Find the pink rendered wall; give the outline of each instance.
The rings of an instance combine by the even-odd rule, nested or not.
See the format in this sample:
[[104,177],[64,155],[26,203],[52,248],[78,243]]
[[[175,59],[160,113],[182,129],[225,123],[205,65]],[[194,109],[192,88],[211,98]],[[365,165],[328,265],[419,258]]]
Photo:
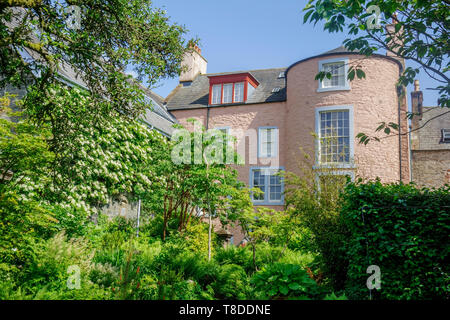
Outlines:
[[[360,131],[373,136],[378,125],[381,121],[398,123],[398,101],[396,85],[399,74],[399,67],[397,63],[381,57],[366,58],[358,55],[337,55],[307,60],[292,67],[287,74],[287,102],[270,103],[224,107],[210,107],[209,128],[226,127],[245,130],[254,129],[256,133],[259,126],[275,126],[279,128],[279,159],[273,159],[272,165],[284,166],[287,171],[299,172],[297,163],[302,157],[301,147],[314,157],[314,139],[311,133],[315,132],[315,111],[316,107],[353,105],[355,169],[356,176],[373,179],[378,177],[384,182],[398,181],[400,176],[399,145],[398,137],[393,136],[377,142],[373,141],[366,145],[360,145],[355,137]],[[350,65],[359,64],[366,74],[366,79],[356,79],[350,83],[351,91],[339,91],[317,92],[319,82],[314,79],[319,67],[318,61],[334,58],[349,58]],[[191,131],[194,126],[186,121],[190,118],[196,118],[206,127],[207,108],[188,110],[173,110],[172,112],[182,125]],[[256,152],[246,142],[246,166],[236,166],[240,180],[249,184],[249,168],[255,166],[269,166],[259,160],[254,164],[249,164],[250,152]],[[402,140],[403,162],[402,160],[403,181],[409,181],[409,148],[407,136]],[[406,108],[406,101],[402,98],[403,108]],[[406,122],[403,115],[403,124],[406,131]],[[272,208],[282,208],[277,205]]]
[[[352,105],[354,116],[354,136],[361,132],[371,135],[375,134],[375,129],[381,121],[398,123],[398,102],[396,84],[399,74],[399,66],[395,62],[379,57],[366,58],[358,55],[337,55],[307,60],[294,66],[287,74],[287,107],[286,111],[287,159],[286,167],[292,170],[296,167],[295,161],[300,157],[299,146],[309,150],[314,150],[314,140],[310,134],[315,131],[315,111],[316,107]],[[399,181],[399,148],[398,137],[393,136],[378,142],[374,141],[365,146],[359,144],[355,137],[354,142],[354,149],[356,169],[356,175],[372,179],[378,177],[384,182]],[[351,91],[339,91],[317,92],[319,82],[314,79],[319,70],[319,61],[334,58],[349,58],[350,65],[360,64],[366,75],[366,79],[356,79],[350,82]],[[407,173],[409,180],[409,146],[404,138],[403,149],[405,158],[403,162],[403,171]]]
[[[285,166],[286,142],[286,131],[285,122],[286,102],[280,102],[278,103],[271,103],[246,105],[227,107],[214,107],[210,108],[209,123],[208,128],[211,129],[219,127],[230,127],[231,134],[237,137],[238,141],[245,141],[245,165],[236,165],[234,166],[238,172],[240,180],[248,184],[249,182],[249,171],[251,167],[262,166]],[[278,127],[279,131],[279,137],[278,141],[279,151],[279,157],[270,159],[261,159],[257,158],[257,140],[258,128],[268,126]],[[175,110],[171,111],[181,124],[189,130],[193,130],[193,125],[187,121],[190,118],[194,118],[200,121],[206,128],[206,123],[207,109],[197,109],[193,110]],[[251,138],[243,139],[244,132],[250,132]],[[274,208],[281,208],[281,206],[270,206]],[[252,163],[252,159],[257,160]]]

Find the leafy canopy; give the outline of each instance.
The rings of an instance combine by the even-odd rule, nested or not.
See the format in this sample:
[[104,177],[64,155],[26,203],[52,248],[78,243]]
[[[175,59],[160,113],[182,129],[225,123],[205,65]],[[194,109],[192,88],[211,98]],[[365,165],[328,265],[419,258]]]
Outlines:
[[[346,31],[350,37],[343,42],[349,50],[358,50],[363,54],[369,56],[381,50],[385,50],[400,57],[418,64],[419,68],[407,67],[398,81],[401,86],[411,84],[418,73],[422,70],[430,77],[441,84],[434,89],[439,90],[440,97],[439,102],[440,107],[450,107],[450,89],[448,71],[450,46],[448,41],[450,20],[448,15],[450,2],[446,0],[377,0],[373,1],[359,0],[310,0],[305,9],[304,22],[325,22],[324,29],[330,33]],[[349,70],[349,78],[355,76],[355,70]],[[359,71],[358,78],[365,76]]]
[[[161,78],[175,76],[180,70],[180,63],[186,46],[182,37],[186,31],[183,27],[169,22],[164,10],[153,8],[151,0],[82,0],[53,1],[49,0],[13,0],[0,2],[0,88],[7,84],[18,85],[26,84],[35,86],[44,94],[49,94],[45,89],[57,80],[64,79],[63,72],[75,71],[80,81],[92,94],[93,102],[99,112],[108,106],[125,115],[136,116],[147,106],[142,100],[142,93],[137,84],[124,74],[127,68],[135,71],[141,81],[144,76],[148,77],[148,84],[152,85]],[[35,115],[40,118],[47,116],[51,111],[50,107]],[[105,99],[111,102],[106,105],[102,103]]]

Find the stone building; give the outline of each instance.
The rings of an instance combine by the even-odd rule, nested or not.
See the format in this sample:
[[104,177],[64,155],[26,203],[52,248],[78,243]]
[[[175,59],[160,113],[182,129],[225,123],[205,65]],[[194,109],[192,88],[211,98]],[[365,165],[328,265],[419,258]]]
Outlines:
[[427,107],[423,106],[423,94],[420,90],[418,79],[415,82],[415,90],[411,94],[412,112],[416,114],[412,119],[411,124],[411,142],[412,164],[412,180],[420,186],[433,187],[440,187],[447,183],[450,184],[450,109],[438,107]]

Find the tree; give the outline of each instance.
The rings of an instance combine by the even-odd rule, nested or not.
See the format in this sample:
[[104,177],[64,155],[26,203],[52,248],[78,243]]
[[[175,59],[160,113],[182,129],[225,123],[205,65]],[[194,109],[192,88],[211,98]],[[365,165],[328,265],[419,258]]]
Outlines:
[[112,112],[111,117],[95,119],[95,112],[90,112],[92,105],[89,94],[79,89],[53,85],[50,89],[54,93],[51,102],[54,106],[55,133],[62,132],[56,145],[51,142],[55,137],[48,126],[38,125],[28,118],[23,116],[17,123],[7,119],[0,119],[0,167],[4,172],[11,171],[12,175],[9,181],[0,180],[0,193],[11,190],[33,200],[42,202],[50,206],[59,206],[68,212],[79,210],[92,214],[97,209],[108,203],[110,197],[126,194],[136,198],[144,194],[151,193],[154,177],[154,154],[168,142],[162,135],[135,120],[126,119]]
[[[416,63],[418,67],[408,67],[404,69],[398,84],[402,87],[412,83],[419,72],[423,71],[431,78],[440,83],[435,89],[439,91],[438,106],[450,108],[449,58],[450,46],[448,39],[450,22],[449,16],[450,2],[446,0],[411,0],[310,0],[305,9],[304,23],[325,21],[324,29],[330,33],[346,31],[350,37],[344,41],[345,47],[350,50],[359,50],[361,54],[369,56],[381,50],[385,50],[402,58]],[[392,123],[383,123],[379,126],[377,131],[384,130],[387,135],[398,129],[398,124]],[[361,78],[365,77],[364,71],[357,66],[349,68],[348,78],[352,80],[355,76]],[[371,138],[362,133],[358,135],[361,143],[367,143]],[[318,75],[319,79],[329,75],[322,73]],[[407,114],[411,118],[415,114]]]
[[[73,70],[91,93],[92,102],[98,113],[112,109],[123,115],[136,117],[149,105],[143,101],[142,93],[137,83],[124,73],[127,68],[133,68],[141,81],[143,77],[148,77],[148,84],[152,85],[161,78],[175,76],[180,70],[180,63],[186,47],[182,37],[186,31],[183,27],[169,23],[165,11],[152,7],[151,0],[112,0],[108,1],[96,0],[72,0],[62,1],[40,0],[10,0],[0,2],[0,89],[8,84],[34,86],[41,96],[51,94],[46,89],[62,78],[59,73],[60,69]],[[31,115],[41,120],[51,115],[53,104],[47,104]]]
[[[276,237],[275,228],[282,220],[286,212],[260,207],[255,210],[246,210],[239,218],[239,223],[252,249],[253,268],[258,272],[258,268],[256,264],[256,246],[258,243],[267,242]],[[254,190],[255,193],[258,190]]]
[[286,172],[286,189],[285,194],[286,206],[290,215],[298,219],[298,225],[308,230],[312,235],[310,251],[319,253],[318,260],[320,267],[320,271],[325,277],[328,282],[336,291],[343,290],[345,284],[347,267],[348,262],[343,248],[347,235],[347,231],[340,216],[341,203],[340,195],[348,179],[343,175],[337,174],[336,167],[321,168],[319,172],[313,168],[313,161],[306,152],[304,158],[298,161],[299,169],[299,175],[292,172]]
[[[184,232],[193,218],[200,211],[207,214],[211,218],[218,218],[224,225],[235,222],[245,209],[251,208],[251,202],[248,195],[245,191],[244,186],[237,178],[237,171],[221,162],[214,162],[207,154],[215,139],[203,128],[193,133],[183,129],[175,132],[172,140],[153,154],[155,162],[153,168],[156,179],[152,187],[153,193],[148,195],[145,199],[144,204],[153,213],[162,213],[163,220],[162,239],[165,240],[169,230],[169,223],[175,219],[177,223],[177,231]],[[185,159],[182,163],[173,158],[178,156],[179,146],[186,143],[185,155],[180,156]],[[215,155],[213,151],[213,158],[221,158],[220,154]]]

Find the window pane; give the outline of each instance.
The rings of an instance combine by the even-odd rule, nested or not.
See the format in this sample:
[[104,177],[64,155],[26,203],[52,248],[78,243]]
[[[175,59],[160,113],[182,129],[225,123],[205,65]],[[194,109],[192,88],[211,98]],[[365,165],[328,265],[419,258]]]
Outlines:
[[348,109],[343,111],[330,111],[320,113],[320,146],[319,150],[320,154],[319,161],[322,163],[348,163],[350,159],[350,147],[349,124],[349,113]]
[[223,103],[232,103],[233,91],[233,84],[224,84],[223,89]]
[[325,77],[322,82],[322,86],[325,88],[329,88],[336,87],[345,86],[345,63],[343,62],[338,62],[336,63],[331,63],[323,64],[322,69],[323,67],[323,71],[327,73],[331,73],[331,78],[329,79]]
[[214,85],[212,91],[212,104],[220,104],[221,102],[221,97],[222,85]]
[[243,102],[244,98],[244,83],[235,83],[234,87],[235,92],[234,93],[234,102]]
[[278,171],[273,171],[269,177],[269,200],[272,201],[280,201],[282,196],[282,178],[276,174],[280,171],[276,170]]
[[264,200],[265,190],[265,177],[262,173],[262,170],[253,170],[253,186],[254,188],[258,188],[263,192],[260,194],[253,194],[253,199],[256,200]]
[[262,128],[264,129],[259,129],[259,139],[260,156],[263,157],[275,157],[277,156],[276,143],[278,134],[278,130],[275,128]]

